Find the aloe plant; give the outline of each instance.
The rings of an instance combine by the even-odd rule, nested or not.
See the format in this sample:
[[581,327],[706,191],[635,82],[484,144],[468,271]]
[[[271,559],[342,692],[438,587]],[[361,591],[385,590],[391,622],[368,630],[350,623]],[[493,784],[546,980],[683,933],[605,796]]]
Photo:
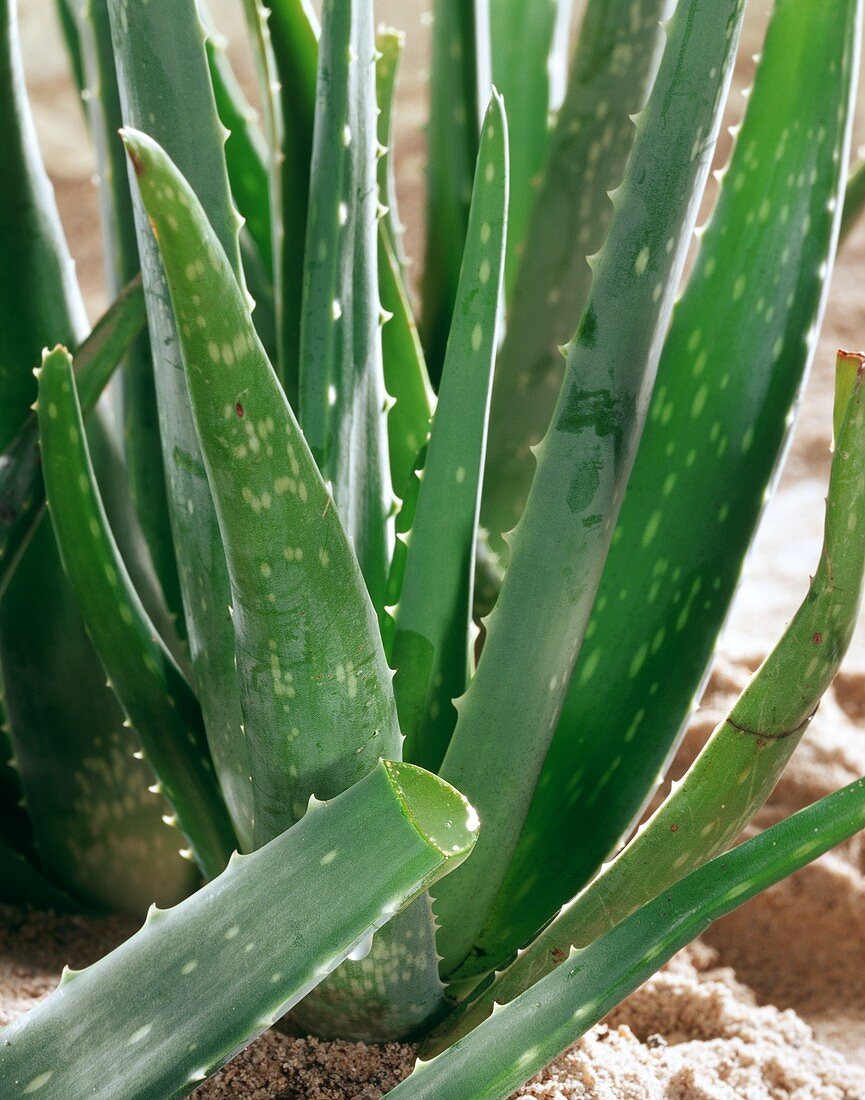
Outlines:
[[[375,26],[372,0],[324,0],[320,27],[304,0],[243,4],[261,84],[261,124],[242,95],[211,14],[197,0],[63,0],[59,8],[96,147],[112,307],[90,333],[27,107],[12,0],[0,0],[2,114],[0,266],[0,654],[8,728],[0,736],[0,900],[71,910],[149,912],[141,931],[84,973],[66,973],[57,992],[0,1036],[3,1096],[181,1097],[288,1010],[297,1025],[322,1036],[422,1040],[422,1060],[394,1096],[505,1097],[715,918],[865,826],[865,787],[859,782],[728,852],[770,793],[849,646],[865,573],[865,360],[840,355],[824,552],[800,612],[675,791],[621,849],[673,750],[705,675],[816,344],[836,247],[863,205],[861,168],[845,187],[861,25],[861,0],[777,0],[740,134],[684,291],[674,306],[724,110],[745,0],[590,0],[569,66],[570,3],[521,0],[435,4],[426,263],[417,325],[395,195],[395,93],[402,36]],[[114,421],[99,398],[118,366],[123,389]],[[797,78],[804,65],[824,75],[816,89]]]

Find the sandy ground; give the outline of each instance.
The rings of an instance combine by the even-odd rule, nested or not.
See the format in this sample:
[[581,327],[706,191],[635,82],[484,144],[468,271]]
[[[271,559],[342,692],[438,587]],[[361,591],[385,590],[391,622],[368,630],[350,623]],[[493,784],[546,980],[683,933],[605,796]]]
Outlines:
[[[865,1100],[865,840],[857,838],[717,924],[699,944],[684,953],[519,1095],[567,1100],[770,1100]],[[865,225],[850,238],[836,267],[829,309],[785,472],[767,512],[725,633],[712,684],[675,765],[680,772],[796,608],[819,554],[831,419],[833,354],[838,347],[865,349]],[[104,303],[92,162],[78,105],[69,87],[47,0],[21,0],[21,16],[38,127],[91,313],[96,316]],[[196,1093],[202,1097],[375,1098],[410,1070],[414,1053],[407,1047],[374,1048],[288,1039],[272,1032]],[[865,772],[865,634],[861,623],[846,665],[757,826],[767,824]],[[122,919],[96,923],[9,911],[0,914],[0,1023],[14,1017],[52,989],[63,963],[80,966],[95,959],[132,929]],[[420,256],[422,235],[424,86],[428,38],[418,2],[379,1],[378,14],[408,32],[408,52],[399,99],[399,189],[410,254]],[[748,58],[758,48],[766,0],[753,0],[738,87],[747,82]],[[238,0],[215,3],[223,31],[238,32],[242,25]],[[865,142],[865,110],[860,109],[854,141]],[[742,111],[742,98],[733,94],[730,122]],[[238,50],[234,58],[243,72],[248,59]],[[727,143],[719,149],[719,163],[727,156]]]

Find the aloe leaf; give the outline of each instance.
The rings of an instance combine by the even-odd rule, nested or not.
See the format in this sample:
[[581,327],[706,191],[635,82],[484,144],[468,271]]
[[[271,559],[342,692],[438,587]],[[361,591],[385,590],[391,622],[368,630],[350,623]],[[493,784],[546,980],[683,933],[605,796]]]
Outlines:
[[395,631],[391,662],[397,670],[394,685],[401,728],[406,737],[405,758],[436,771],[443,758],[457,718],[451,700],[464,693],[470,669],[472,587],[480,489],[492,373],[499,328],[508,203],[508,133],[503,100],[494,91],[482,131],[463,264],[432,431],[411,526],[400,600],[395,612]]
[[390,550],[387,520],[392,506],[386,444],[385,397],[381,351],[377,256],[375,49],[371,7],[355,0],[330,0],[325,6],[320,53],[305,262],[301,345],[300,422],[323,477],[332,483],[335,502],[352,541],[375,607],[383,609]]
[[59,912],[63,912],[79,908],[69,896],[55,886],[20,853],[0,838],[0,901],[6,904],[28,904]]
[[[847,157],[852,79],[856,69],[858,4],[853,0],[802,3],[781,0],[776,8],[744,124],[688,287],[677,307],[663,355],[649,417],[587,633],[517,855],[502,893],[500,907],[480,945],[493,964],[521,944],[588,880],[631,827],[649,797],[697,698],[784,442],[823,313],[834,252],[843,168]],[[827,76],[816,96],[798,80],[792,59],[825,65]],[[538,873],[550,858],[556,859],[556,877]]]
[[[41,159],[37,137],[25,89],[23,67],[18,41],[16,0],[0,0],[0,123],[0,173],[3,179],[4,201],[0,205],[0,304],[3,312],[0,327],[0,451],[6,450],[27,418],[37,390],[31,369],[37,364],[40,334],[57,332],[57,338],[74,343],[86,329],[86,319],[54,202],[53,190]],[[69,303],[74,303],[74,316],[70,317]]]
[[207,30],[205,45],[216,107],[221,122],[228,132],[225,141],[225,160],[232,197],[244,222],[239,231],[239,245],[245,282],[255,305],[253,317],[256,328],[272,362],[277,362],[277,334],[273,212],[277,207],[276,198],[271,194],[272,156],[270,148],[257,124],[257,113],[248,101],[234,74],[226,53],[226,42],[213,25],[203,0],[199,0],[199,12]]
[[544,165],[550,137],[551,118],[561,104],[567,76],[572,0],[555,0],[539,4],[532,0],[490,0],[490,33],[493,83],[504,98],[508,111],[511,152],[511,193],[508,222],[508,240],[505,285],[509,297],[522,253],[539,177]]
[[381,756],[398,756],[401,744],[390,680],[373,609],[334,504],[254,332],[247,307],[228,262],[192,190],[162,150],[144,135],[128,131],[124,137],[135,166],[142,198],[155,229],[180,330],[192,409],[225,546],[232,589],[233,618],[244,721],[254,783],[256,844],[266,842],[302,816],[310,794],[330,798],[364,775]]
[[[122,119],[112,47],[107,0],[78,0],[78,20],[87,84],[85,103],[96,152],[107,287],[113,297],[140,271],[139,257],[123,147],[117,135]],[[147,334],[143,332],[128,350],[121,374],[119,409],[119,428],[132,500],[165,601],[175,619],[178,629],[182,632],[182,604],[175,556],[170,534],[164,467],[159,439],[158,420],[151,354]]]
[[844,370],[839,371],[838,403],[844,423],[833,460],[827,503],[824,543],[820,561],[806,597],[778,644],[756,673],[726,719],[720,723],[689,770],[636,835],[521,953],[477,993],[447,1028],[449,1042],[457,1026],[462,1034],[491,1012],[494,1002],[507,1003],[565,959],[572,946],[588,945],[671,884],[731,845],[765,802],[802,737],[824,693],[837,672],[850,643],[861,600],[865,557],[865,543],[856,532],[865,526],[865,487],[861,475],[865,462],[865,391],[862,355],[845,357],[855,370],[855,389],[845,394]]
[[865,205],[865,161],[860,161],[852,172],[848,181],[844,197],[843,209],[840,233],[840,240],[844,241],[857,222]]
[[427,203],[426,218],[427,230],[423,283],[423,309],[421,330],[432,380],[436,386],[440,378],[456,295],[468,222],[473,177],[477,157],[480,128],[491,85],[489,27],[489,0],[435,0],[433,7],[432,65],[428,133]]
[[[224,551],[192,416],[179,343],[159,250],[133,186],[137,234],[146,294],[159,417],[159,431],[168,485],[171,529],[178,565],[190,652],[214,764],[241,848],[252,845],[252,791],[248,751],[243,731],[235,665],[234,636],[229,613],[230,591]],[[206,211],[237,278],[241,269],[236,237],[238,220],[231,201],[222,146],[225,135],[217,116],[205,52],[204,35],[193,0],[152,0],[144,5],[108,0],[124,121],[148,129],[179,165]],[[159,73],[153,72],[152,56],[160,56]]]
[[[31,413],[0,461],[0,596],[5,588],[21,553],[35,529],[44,501],[44,486],[42,481],[38,448],[38,428],[35,414]],[[146,317],[140,276],[126,287],[76,352],[77,384],[85,416],[92,410],[130,344],[144,328]]]
[[23,1095],[50,1086],[47,1095],[139,1098],[184,1096],[270,1025],[415,895],[466,857],[475,837],[471,809],[458,793],[433,776],[405,764],[381,763],[365,778],[332,802],[317,805],[298,824],[255,853],[234,859],[221,876],[171,911],[152,910],[144,927],[115,951],[84,971],[66,973],[56,993],[0,1032],[0,1075]]
[[199,704],[141,604],[113,538],[98,489],[87,446],[82,414],[74,386],[71,356],[60,347],[45,356],[40,374],[38,410],[43,469],[50,513],[61,556],[89,634],[129,723],[139,736],[145,758],[156,774],[160,791],[164,793],[203,873],[212,879],[224,868],[234,846],[234,837],[209,758]]
[[[43,522],[31,539],[0,601],[0,645],[6,709],[16,762],[42,868],[50,879],[82,900],[137,912],[156,898],[167,903],[183,896],[195,884],[195,870],[178,856],[172,833],[160,820],[165,804],[146,792],[153,774],[123,746],[122,714],[86,633],[58,557],[50,524]],[[86,331],[86,318],[53,197],[41,160],[26,100],[13,4],[0,1],[0,79],[3,102],[0,167],[11,201],[0,220],[5,261],[0,292],[2,357],[0,361],[0,432],[8,444],[25,421],[36,394],[32,371],[44,344],[60,339],[76,346]],[[63,669],[63,676],[46,677],[46,669]],[[100,428],[95,416],[90,430]]]
[[388,442],[391,482],[400,500],[405,497],[409,481],[428,437],[434,399],[428,376],[423,352],[406,289],[399,275],[399,262],[380,228],[378,262],[380,298],[385,319],[381,334],[384,382],[387,393],[392,400],[387,414]]
[[403,244],[404,228],[398,215],[395,169],[395,160],[393,149],[395,138],[395,103],[398,72],[405,44],[405,34],[391,27],[379,27],[376,34],[376,46],[378,57],[376,67],[376,96],[379,109],[378,124],[379,157],[377,175],[380,201],[388,209],[382,220],[383,233],[399,263],[400,271],[404,273],[407,262]]
[[[279,203],[284,227],[281,247],[285,293],[288,297],[281,325],[282,339],[278,372],[292,407],[297,409],[300,312],[299,302],[304,252],[318,49],[318,24],[305,0],[274,0],[266,10],[248,0],[246,7],[253,29],[263,84],[269,91],[263,98],[275,123],[271,138],[282,150],[279,176],[271,186],[275,193],[281,188]],[[381,304],[385,315],[389,315],[381,334],[385,390],[393,399],[388,415],[388,433],[392,484],[400,495],[404,492],[418,453],[427,438],[432,398],[424,358],[398,260],[387,243],[388,223],[383,219],[379,224],[378,272]],[[278,99],[273,98],[273,83],[279,87]],[[266,25],[261,22],[262,12],[270,14]]]
[[812,805],[688,875],[587,948],[574,954],[519,998],[496,1010],[491,1018],[430,1062],[420,1062],[411,1076],[387,1095],[394,1100],[422,1100],[457,1095],[475,1100],[502,1100],[581,1036],[677,952],[719,918],[865,827],[865,780],[859,780]]
[[248,23],[259,80],[265,127],[271,152],[269,167],[278,355],[273,363],[292,408],[299,408],[299,392],[303,279],[312,150],[317,58],[318,24],[306,0],[244,0],[244,9]]
[[55,0],[55,7],[59,24],[75,85],[80,94],[84,92],[86,85],[85,71],[79,30],[72,0]]
[[420,452],[428,437],[433,398],[421,344],[404,280],[405,257],[402,246],[402,228],[397,214],[393,150],[394,130],[393,113],[396,73],[404,37],[393,30],[380,30],[377,36],[377,46],[380,56],[376,68],[377,79],[379,160],[378,165],[379,201],[388,207],[379,224],[378,264],[380,297],[383,310],[388,317],[382,329],[382,354],[385,387],[392,401],[388,414],[388,445],[392,486],[398,496],[404,499]]
[[262,134],[256,124],[257,114],[247,100],[236,78],[226,55],[225,41],[214,29],[210,29],[205,44],[217,110],[222,123],[229,132],[225,145],[226,166],[234,200],[265,268],[273,280],[273,243],[268,171],[269,150]]
[[497,363],[490,418],[490,431],[481,518],[496,556],[508,554],[502,536],[514,527],[525,505],[536,464],[529,448],[538,443],[548,428],[565,368],[559,347],[573,336],[588,299],[593,272],[585,258],[602,247],[614,212],[608,193],[622,182],[636,133],[631,117],[643,107],[652,83],[663,38],[659,21],[671,4],[666,0],[588,0],[564,102],[549,140],[549,151],[525,236],[525,243],[511,296],[507,330]]
[[441,885],[435,911],[442,925],[439,941],[445,975],[464,960],[484,926],[515,850],[582,640],[644,420],[660,352],[717,135],[741,25],[744,0],[694,0],[669,23],[667,45],[649,103],[640,117],[629,173],[614,197],[615,212],[605,246],[595,258],[592,291],[580,328],[566,350],[566,376],[550,429],[538,450],[538,465],[527,507],[511,540],[510,562],[474,678],[457,706],[459,719],[440,773],[466,790],[483,819],[484,832],[469,862]]

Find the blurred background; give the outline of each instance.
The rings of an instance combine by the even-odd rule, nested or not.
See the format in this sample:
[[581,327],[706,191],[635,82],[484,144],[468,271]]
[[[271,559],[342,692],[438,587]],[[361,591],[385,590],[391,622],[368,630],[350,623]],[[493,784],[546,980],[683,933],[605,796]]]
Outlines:
[[[747,660],[765,654],[804,595],[819,554],[830,441],[834,358],[837,348],[865,351],[865,218],[840,254],[831,287],[830,303],[785,471],[768,509],[722,641],[722,650],[731,657]],[[91,316],[96,317],[105,305],[94,167],[79,101],[70,79],[52,0],[18,0],[28,78],[39,135]],[[378,20],[404,30],[407,38],[397,101],[397,176],[401,218],[407,228],[406,245],[413,262],[412,277],[418,279],[422,263],[424,192],[424,133],[429,45],[429,0],[376,0]],[[728,109],[727,125],[738,122],[745,102],[741,92],[748,87],[771,5],[770,0],[750,0],[736,78]],[[241,0],[211,0],[210,8],[222,33],[229,39],[229,52],[248,96],[255,102],[256,90],[245,39]],[[865,672],[865,624],[862,620],[848,659],[848,669]],[[860,93],[853,150],[865,143],[865,90]],[[719,168],[729,156],[730,138],[725,128],[715,159]],[[710,210],[717,185],[711,181],[704,209]],[[855,718],[865,717],[865,690],[860,701],[850,701],[860,709]],[[819,73],[802,73],[803,80],[819,80]],[[575,27],[584,3],[576,0]]]

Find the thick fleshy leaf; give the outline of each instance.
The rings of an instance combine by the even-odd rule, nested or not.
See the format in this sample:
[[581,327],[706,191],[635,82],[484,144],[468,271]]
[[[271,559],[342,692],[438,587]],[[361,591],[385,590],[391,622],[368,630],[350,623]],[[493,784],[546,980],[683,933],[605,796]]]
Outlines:
[[[508,222],[508,240],[505,284],[509,296],[517,272],[538,184],[545,163],[550,137],[551,119],[561,104],[567,76],[572,10],[572,0],[550,0],[542,4],[534,0],[489,0],[492,80],[507,106],[511,154],[511,193]],[[634,84],[640,83],[631,62],[631,76]]]
[[491,86],[489,27],[489,0],[435,0],[433,7],[433,33],[427,177],[426,240],[423,281],[422,334],[432,380],[436,386],[440,379],[462,263],[481,125]]
[[144,758],[156,773],[159,791],[164,794],[202,872],[211,879],[223,870],[236,842],[211,764],[197,700],[142,606],[116,545],[100,495],[86,442],[82,413],[74,387],[72,360],[65,348],[58,348],[45,356],[40,374],[38,408],[40,443],[48,504],[60,554],[89,634],[128,722],[140,739]]
[[845,239],[857,222],[865,205],[865,161],[861,161],[850,176],[845,193],[841,227],[841,240]]
[[859,780],[796,814],[694,872],[583,951],[573,953],[558,968],[438,1057],[419,1064],[410,1078],[386,1095],[394,1100],[434,1100],[447,1095],[471,1096],[473,1100],[503,1100],[601,1019],[670,958],[716,920],[865,827],[865,780]]
[[[653,790],[694,705],[778,461],[823,313],[834,251],[850,117],[849,105],[858,41],[856,0],[779,0],[745,121],[684,297],[677,306],[664,351],[646,428],[586,636],[517,855],[489,935],[482,944],[493,964],[520,945],[590,878],[631,827]],[[818,93],[800,83],[792,58],[827,69]],[[539,874],[550,858],[556,859],[556,876]]]
[[[117,132],[122,123],[107,0],[76,0],[87,85],[85,100],[97,159],[106,279],[110,294],[116,297],[122,287],[138,274],[140,267],[132,205],[123,147]],[[120,378],[119,427],[131,496],[165,600],[179,631],[183,631],[181,594],[169,521],[165,472],[159,436],[158,414],[149,339],[143,332],[126,353]]]
[[[859,610],[865,566],[865,478],[865,359],[857,355],[842,360],[838,389],[840,430],[829,483],[823,553],[806,597],[783,636],[683,778],[633,839],[488,986],[479,992],[454,1024],[463,1033],[492,1011],[493,1002],[507,1003],[553,969],[575,947],[588,945],[671,884],[733,843],[772,791],[847,652]],[[853,367],[855,385],[846,391],[846,365]]]
[[614,197],[615,213],[603,250],[595,257],[591,295],[580,328],[566,350],[567,373],[551,427],[538,451],[538,466],[527,507],[511,540],[511,558],[499,598],[487,624],[487,636],[475,676],[457,707],[459,718],[440,774],[461,786],[478,809],[485,827],[472,857],[440,886],[435,910],[441,924],[439,942],[445,976],[465,959],[484,927],[515,850],[582,640],[643,425],[660,353],[719,127],[741,25],[744,0],[694,0],[671,20],[664,57],[649,101],[640,118],[628,175]]
[[[659,22],[671,3],[667,0],[588,0],[563,105],[549,141],[549,151],[528,227],[510,302],[507,330],[497,363],[490,418],[490,432],[481,519],[495,555],[508,555],[502,536],[514,527],[525,505],[536,464],[530,448],[538,443],[548,428],[565,369],[560,349],[576,330],[588,298],[593,273],[585,258],[602,247],[614,212],[608,193],[622,182],[636,133],[632,118],[644,104],[653,80],[663,36]],[[550,5],[538,4],[538,19]],[[521,35],[511,42],[511,49],[522,43]],[[498,0],[517,7],[521,0]]]
[[371,7],[357,0],[326,0],[320,49],[304,277],[301,344],[300,423],[323,477],[333,485],[334,500],[356,552],[375,607],[383,610],[387,572],[391,553],[388,518],[392,507],[384,412],[385,396],[381,351],[377,245],[375,42]]
[[243,5],[251,37],[270,155],[270,189],[278,353],[274,366],[293,410],[299,408],[302,307],[315,104],[318,23],[307,0],[244,0]]
[[383,310],[388,316],[382,331],[382,352],[385,387],[392,401],[388,414],[388,444],[392,486],[399,498],[404,499],[419,454],[427,439],[434,398],[428,380],[424,356],[404,281],[405,256],[402,247],[402,228],[397,214],[393,148],[394,134],[393,101],[403,37],[399,32],[381,28],[376,38],[380,56],[377,62],[378,140],[380,144],[378,166],[379,202],[388,207],[379,224],[378,264],[380,296]]
[[80,908],[69,896],[55,886],[21,854],[13,848],[4,840],[0,838],[0,902],[7,904],[28,904],[60,912]]
[[397,671],[394,686],[407,759],[436,772],[444,756],[457,718],[451,701],[464,693],[471,665],[472,585],[482,469],[493,365],[499,329],[508,204],[508,133],[503,100],[494,92],[483,127],[462,269],[433,426],[410,530],[400,600],[394,613],[395,631],[391,662]]
[[[16,765],[42,868],[51,880],[84,901],[140,912],[156,898],[167,904],[185,895],[196,881],[195,869],[177,855],[176,835],[161,822],[165,802],[146,791],[153,778],[145,763],[133,759],[121,727],[123,716],[86,633],[56,551],[50,524],[43,520],[30,541],[0,602],[0,649],[6,710]],[[0,281],[0,432],[7,443],[20,429],[36,396],[33,372],[44,345],[60,339],[76,347],[87,333],[86,317],[51,190],[41,159],[26,99],[13,3],[0,0],[0,133],[0,168],[6,201],[0,209],[0,235],[4,259]],[[97,414],[87,429],[100,445],[109,439]],[[63,675],[46,677],[46,669],[63,669]],[[111,481],[111,469],[99,471]],[[112,467],[121,467],[115,454]]]
[[399,756],[401,744],[391,684],[374,613],[354,555],[333,502],[252,326],[249,310],[226,257],[194,193],[164,152],[144,134],[125,132],[125,140],[135,166],[142,199],[155,230],[178,323],[193,415],[224,543],[230,579],[241,702],[255,798],[255,843],[263,844],[303,816],[309,797],[332,797],[369,772],[379,758]]
[[[248,752],[243,731],[235,666],[234,637],[229,613],[230,591],[223,547],[191,412],[180,347],[159,251],[146,216],[133,186],[139,250],[147,302],[159,416],[159,432],[167,478],[172,536],[179,569],[189,646],[213,760],[241,847],[248,850],[252,843],[252,792]],[[217,115],[204,45],[205,36],[193,0],[151,0],[146,4],[128,4],[123,0],[108,0],[124,123],[145,128],[167,150],[196,192],[238,279],[241,265],[237,243],[238,219],[231,200],[223,151],[224,131]],[[158,72],[152,66],[153,55],[161,57]]]
[[[0,596],[11,577],[20,554],[36,527],[45,500],[38,447],[38,426],[35,414],[31,413],[0,461]],[[76,352],[77,383],[85,417],[94,407],[99,397],[116,369],[129,345],[144,328],[146,321],[143,291],[139,277],[127,286]]]
[[380,762],[368,776],[332,802],[314,804],[301,822],[252,855],[236,857],[219,878],[170,911],[152,909],[143,928],[115,951],[84,971],[67,971],[54,994],[0,1032],[0,1077],[18,1095],[37,1093],[69,1099],[86,1095],[132,1098],[185,1096],[279,1017],[353,951],[359,954],[374,932],[415,895],[462,860],[473,845],[476,825],[471,809],[460,795],[435,777],[409,765]]

